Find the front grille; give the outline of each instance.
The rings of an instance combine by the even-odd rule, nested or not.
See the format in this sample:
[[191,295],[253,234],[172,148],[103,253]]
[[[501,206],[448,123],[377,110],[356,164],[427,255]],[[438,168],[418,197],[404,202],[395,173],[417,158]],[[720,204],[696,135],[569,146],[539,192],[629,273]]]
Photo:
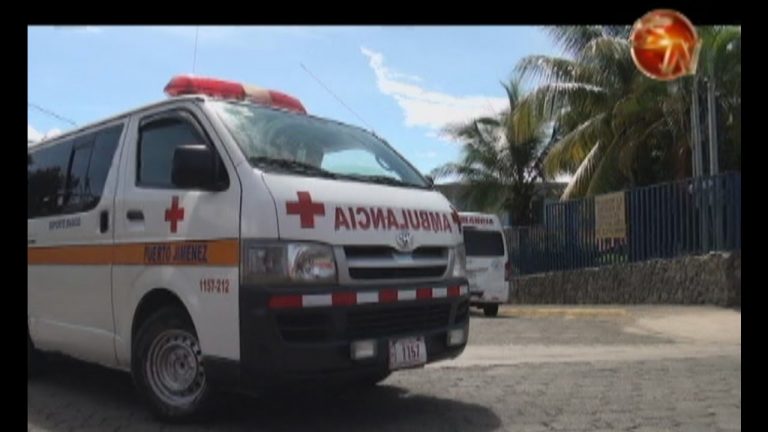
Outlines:
[[362,258],[390,258],[395,251],[392,247],[384,246],[347,246],[343,248],[347,259]]
[[379,280],[439,278],[445,275],[448,268],[450,257],[448,248],[437,246],[421,246],[409,252],[398,251],[389,246],[344,246],[344,256],[349,278],[355,280]]
[[399,333],[425,331],[447,326],[450,322],[451,304],[437,304],[401,307],[401,306],[383,309],[350,311],[347,316],[347,333],[349,338],[362,338],[395,335]]
[[[364,258],[377,258],[392,259],[393,254],[401,253],[391,247],[387,246],[347,246],[343,248],[347,259]],[[446,248],[442,247],[423,246],[415,249],[409,253],[415,258],[444,258],[446,254]]]
[[368,280],[373,279],[400,279],[413,278],[440,277],[446,272],[446,266],[429,266],[427,267],[401,267],[379,268],[349,268],[349,276],[354,279]]

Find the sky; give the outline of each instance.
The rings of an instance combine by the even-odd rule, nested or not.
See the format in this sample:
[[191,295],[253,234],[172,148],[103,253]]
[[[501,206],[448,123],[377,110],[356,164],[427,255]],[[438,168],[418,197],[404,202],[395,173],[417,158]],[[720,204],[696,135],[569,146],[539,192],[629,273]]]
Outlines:
[[300,99],[309,113],[370,129],[390,143],[424,174],[445,163],[459,159],[461,146],[440,132],[446,125],[497,112],[507,106],[502,81],[508,81],[518,60],[532,54],[561,55],[542,27],[521,26],[366,26],[156,27],[35,26],[28,28],[28,105],[28,132],[30,138],[56,134],[74,126],[50,113],[82,125],[165,98],[163,88],[174,75],[190,73],[241,82],[288,93]]

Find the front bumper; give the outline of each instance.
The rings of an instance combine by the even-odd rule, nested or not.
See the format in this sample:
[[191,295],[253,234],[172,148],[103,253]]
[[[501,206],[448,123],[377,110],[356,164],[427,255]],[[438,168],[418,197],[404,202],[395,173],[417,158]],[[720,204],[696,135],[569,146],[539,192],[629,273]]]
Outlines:
[[[240,286],[240,362],[235,362],[206,358],[206,369],[211,381],[214,385],[248,391],[310,380],[346,380],[369,375],[386,373],[389,368],[389,341],[394,338],[423,335],[426,346],[428,363],[458,356],[464,349],[467,343],[448,347],[447,334],[450,329],[463,328],[468,332],[469,314],[469,297],[466,280],[456,279],[429,284],[399,284],[395,289],[391,286],[327,287],[284,287]],[[375,340],[376,349],[373,358],[353,360],[350,351],[352,341]],[[289,299],[303,295],[303,303],[282,302],[276,299]]]

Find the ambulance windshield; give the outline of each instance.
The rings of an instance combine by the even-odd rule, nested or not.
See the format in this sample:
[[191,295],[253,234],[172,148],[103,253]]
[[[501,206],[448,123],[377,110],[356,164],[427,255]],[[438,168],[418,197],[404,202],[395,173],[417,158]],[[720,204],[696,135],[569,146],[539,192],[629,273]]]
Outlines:
[[301,175],[343,179],[409,187],[428,188],[429,184],[414,168],[382,140],[370,133],[358,128],[331,121],[285,111],[278,110],[247,103],[223,101],[212,101],[211,103],[252,165],[267,171],[288,172]]

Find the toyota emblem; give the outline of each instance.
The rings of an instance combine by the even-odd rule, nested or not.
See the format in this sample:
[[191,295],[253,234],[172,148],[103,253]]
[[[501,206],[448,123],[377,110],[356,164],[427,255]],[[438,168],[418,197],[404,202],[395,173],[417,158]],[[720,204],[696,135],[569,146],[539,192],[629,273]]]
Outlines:
[[413,244],[413,239],[412,234],[408,231],[403,231],[397,234],[396,243],[397,247],[401,250],[410,250]]

